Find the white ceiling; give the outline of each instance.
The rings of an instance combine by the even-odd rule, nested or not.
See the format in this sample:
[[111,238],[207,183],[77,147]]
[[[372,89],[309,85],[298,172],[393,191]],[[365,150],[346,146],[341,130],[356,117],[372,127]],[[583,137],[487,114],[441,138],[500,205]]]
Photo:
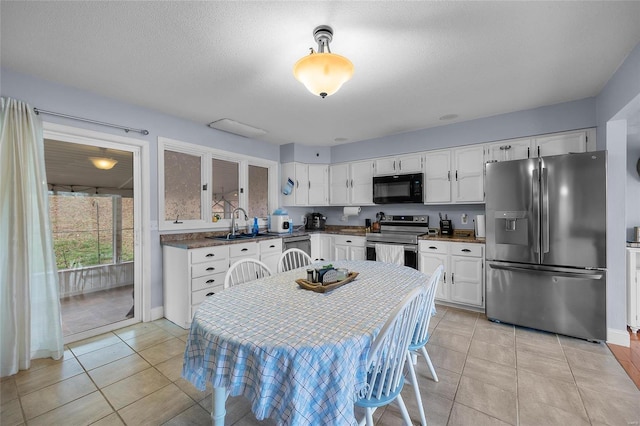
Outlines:
[[[597,95],[640,38],[640,2],[299,2],[12,2],[1,1],[1,63],[4,67],[202,123],[228,118],[266,130],[265,140],[278,144],[294,142],[310,145],[335,145],[584,98]],[[350,58],[356,69],[352,80],[334,95],[323,99],[311,95],[292,75],[292,65],[315,44],[311,32],[320,23],[334,27],[332,51]],[[460,117],[452,121],[443,121],[438,118],[451,113]]]

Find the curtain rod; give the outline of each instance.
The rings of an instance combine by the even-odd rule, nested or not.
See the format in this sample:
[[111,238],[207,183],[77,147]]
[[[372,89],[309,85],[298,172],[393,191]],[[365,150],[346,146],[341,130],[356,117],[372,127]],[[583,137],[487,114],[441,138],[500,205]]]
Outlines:
[[43,110],[34,107],[33,109],[36,115],[45,114],[55,116],[67,118],[90,123],[121,129],[127,133],[131,131],[139,133],[143,135],[148,135],[150,131],[142,129],[135,129],[123,126],[116,125],[112,124],[89,119],[55,112]]

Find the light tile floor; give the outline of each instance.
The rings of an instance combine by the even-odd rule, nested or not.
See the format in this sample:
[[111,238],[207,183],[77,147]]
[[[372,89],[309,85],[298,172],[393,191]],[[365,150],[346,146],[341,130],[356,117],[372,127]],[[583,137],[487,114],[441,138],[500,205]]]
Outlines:
[[[423,361],[419,361],[418,371],[423,400],[429,425],[637,425],[640,421],[640,392],[605,345],[489,322],[482,315],[440,306],[432,322],[432,339],[427,347],[440,379],[438,383],[433,382]],[[63,361],[35,360],[29,370],[1,380],[1,425],[143,425],[210,425],[211,391],[200,392],[180,376],[186,331],[163,319],[150,323],[142,323],[68,345]],[[273,420],[256,421],[246,398],[237,397],[227,400],[227,425],[273,425]],[[378,425],[401,425],[399,410],[393,405],[374,414]],[[419,423],[413,391],[408,385],[402,393],[415,425]]]

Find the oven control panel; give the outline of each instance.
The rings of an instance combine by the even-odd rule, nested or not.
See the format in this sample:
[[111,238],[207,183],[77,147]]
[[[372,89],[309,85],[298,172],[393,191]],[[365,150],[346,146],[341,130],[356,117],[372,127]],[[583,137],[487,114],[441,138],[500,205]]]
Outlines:
[[400,224],[419,223],[428,226],[429,220],[429,215],[386,215],[379,221],[382,223],[393,223]]

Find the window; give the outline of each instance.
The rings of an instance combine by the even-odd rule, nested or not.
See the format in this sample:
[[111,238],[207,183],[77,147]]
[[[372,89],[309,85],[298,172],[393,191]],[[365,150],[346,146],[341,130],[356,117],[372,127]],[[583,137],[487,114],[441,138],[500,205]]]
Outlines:
[[250,217],[257,217],[266,218],[269,214],[268,192],[269,184],[269,168],[253,165],[248,165],[248,213]]
[[239,180],[239,163],[213,158],[212,163],[212,179],[211,183],[212,199],[212,215],[215,221],[222,219],[232,219],[231,214],[235,208],[239,207],[239,193],[240,189]]
[[[207,229],[205,230],[230,229],[233,210],[240,207],[247,211],[249,218],[258,217],[260,226],[265,226],[267,216],[277,203],[277,162],[232,153],[196,145],[190,144],[159,137],[158,142],[160,154],[158,168],[159,178],[159,210],[165,213],[158,226],[162,230]],[[200,206],[211,206],[204,209]]]
[[164,197],[165,203],[164,216],[165,220],[174,220],[177,222],[181,220],[198,220],[201,216],[201,199],[200,195],[201,173],[201,161],[200,156],[166,150],[164,153],[164,163],[166,166],[164,172]]

